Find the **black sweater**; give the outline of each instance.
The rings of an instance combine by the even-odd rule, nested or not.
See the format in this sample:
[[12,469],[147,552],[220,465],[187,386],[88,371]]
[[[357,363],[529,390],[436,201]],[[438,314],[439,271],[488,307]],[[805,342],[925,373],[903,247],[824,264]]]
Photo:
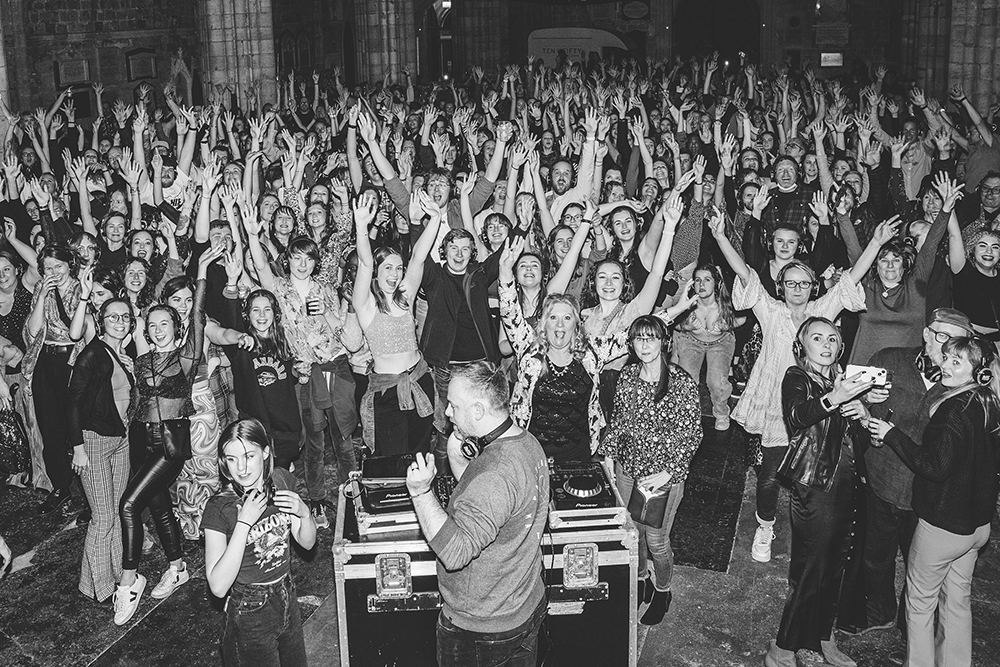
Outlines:
[[981,526],[990,523],[995,510],[1000,485],[998,481],[997,434],[987,431],[982,404],[967,392],[943,401],[931,418],[924,432],[921,446],[915,443],[898,428],[891,429],[884,440],[914,472],[912,507],[918,517],[939,528],[956,534],[971,535]]
[[[104,436],[126,436],[126,429],[115,403],[111,380],[114,370],[113,352],[110,347],[96,336],[80,353],[74,366],[69,386],[69,446],[84,444],[83,430],[90,430]],[[134,380],[130,373],[126,371],[130,384],[134,385]]]

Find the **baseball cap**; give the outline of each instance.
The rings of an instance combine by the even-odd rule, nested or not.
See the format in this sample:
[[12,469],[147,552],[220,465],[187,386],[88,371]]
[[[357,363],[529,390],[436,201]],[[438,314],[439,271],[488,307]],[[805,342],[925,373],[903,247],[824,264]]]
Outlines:
[[949,324],[964,329],[971,336],[976,334],[970,319],[963,313],[953,308],[942,307],[934,310],[931,315],[928,325],[935,323],[942,323]]

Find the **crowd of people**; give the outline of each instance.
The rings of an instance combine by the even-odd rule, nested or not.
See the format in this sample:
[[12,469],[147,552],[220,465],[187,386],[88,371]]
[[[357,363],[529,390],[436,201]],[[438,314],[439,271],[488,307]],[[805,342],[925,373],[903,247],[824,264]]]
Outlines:
[[[0,249],[0,408],[21,418],[23,434],[0,423],[0,471],[8,483],[49,490],[38,511],[60,512],[82,482],[88,527],[78,588],[97,603],[113,603],[117,625],[129,622],[147,585],[140,559],[152,546],[150,523],[170,564],[150,594],[163,599],[189,579],[181,540],[205,538],[208,579],[213,594],[230,597],[222,656],[233,665],[248,651],[280,652],[280,665],[304,664],[300,624],[289,576],[289,538],[308,548],[329,524],[324,441],[331,438],[341,484],[367,455],[420,454],[409,483],[423,528],[442,561],[464,569],[490,543],[454,534],[492,476],[466,463],[499,437],[507,459],[517,442],[528,442],[516,475],[530,479],[535,455],[562,463],[608,457],[623,498],[635,487],[668,496],[663,521],[639,526],[642,623],[657,624],[669,610],[673,558],[669,535],[692,459],[704,437],[734,443],[732,422],[749,435],[748,460],[756,469],[756,529],[749,557],[769,562],[781,483],[791,486],[792,545],[788,601],[765,664],[793,667],[798,649],[818,651],[834,666],[856,664],[837,648],[834,634],[900,627],[907,641],[906,665],[968,664],[971,648],[970,576],[996,507],[1000,316],[1000,137],[992,115],[977,111],[957,82],[941,102],[880,66],[821,79],[814,70],[725,62],[715,55],[687,60],[535,61],[422,86],[409,73],[349,88],[338,70],[282,80],[278,101],[219,86],[203,106],[186,106],[172,87],[138,86],[130,100],[111,100],[94,84],[96,118],[79,118],[67,89],[48,107],[21,113],[0,102],[3,142],[0,199],[5,241]],[[461,665],[462,641],[491,633],[536,633],[544,611],[533,588],[491,608],[489,622],[444,582],[438,647]],[[458,464],[469,501],[445,509],[424,498],[430,479]],[[289,621],[258,626],[274,643],[240,629],[241,608]],[[906,590],[893,588],[897,547],[906,555]],[[524,563],[504,563],[503,571],[526,577]],[[479,438],[464,462],[454,452]],[[712,404],[702,419],[701,382]],[[519,494],[506,510],[526,511]]]

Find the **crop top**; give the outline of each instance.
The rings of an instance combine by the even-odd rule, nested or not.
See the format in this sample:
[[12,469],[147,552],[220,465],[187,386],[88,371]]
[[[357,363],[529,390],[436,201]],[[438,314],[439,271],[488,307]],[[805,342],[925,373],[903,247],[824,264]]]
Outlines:
[[401,315],[392,315],[376,310],[374,317],[365,331],[365,336],[368,341],[371,352],[374,356],[412,352],[418,350],[415,329],[415,322],[411,313],[407,312]]

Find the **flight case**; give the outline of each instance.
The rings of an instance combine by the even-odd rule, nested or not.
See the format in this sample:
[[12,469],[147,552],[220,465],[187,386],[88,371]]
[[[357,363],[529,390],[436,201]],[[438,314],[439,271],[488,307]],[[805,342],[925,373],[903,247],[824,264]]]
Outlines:
[[[359,535],[355,505],[340,489],[333,554],[342,667],[436,667],[436,621],[442,604],[437,587],[436,558],[418,529]],[[637,532],[626,512],[621,525],[547,528],[543,536],[543,561],[550,611],[539,637],[540,655],[546,667],[636,666],[637,554]]]

